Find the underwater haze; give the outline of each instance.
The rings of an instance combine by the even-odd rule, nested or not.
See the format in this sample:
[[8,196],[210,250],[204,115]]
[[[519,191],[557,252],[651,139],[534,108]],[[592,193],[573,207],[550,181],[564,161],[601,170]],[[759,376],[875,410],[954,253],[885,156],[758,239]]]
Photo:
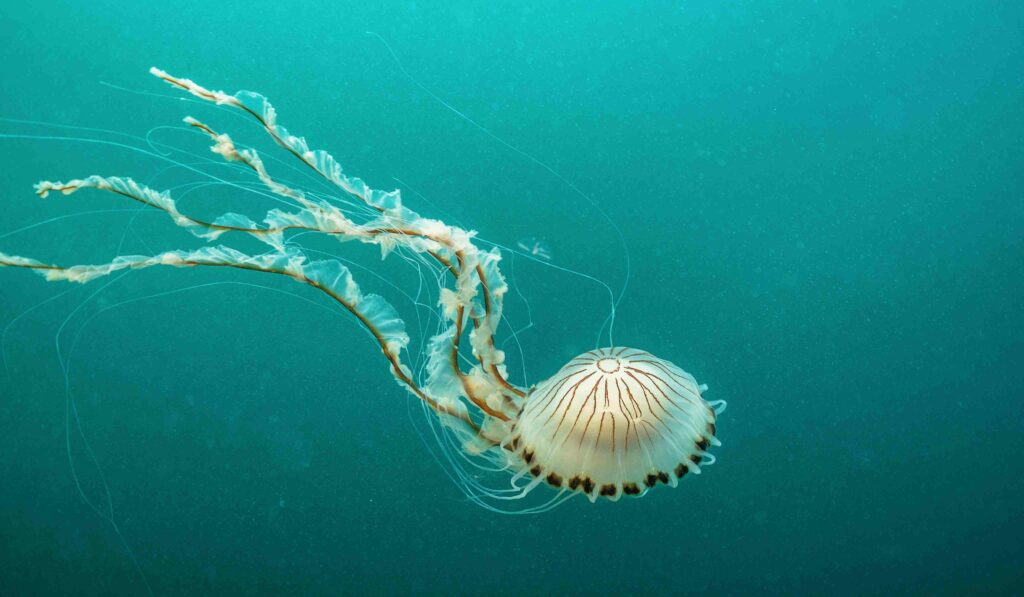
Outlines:
[[[43,1],[0,4],[0,252],[70,265],[204,244],[156,211],[99,191],[36,198],[33,183],[92,175],[129,176],[156,188],[190,189],[180,201],[206,214],[243,209],[249,197],[189,185],[196,177],[160,158],[165,145],[188,148],[183,163],[210,161],[209,142],[181,122],[192,114],[272,154],[275,145],[240,115],[196,102],[147,73],[151,65],[229,94],[246,88],[266,95],[290,130],[332,153],[347,171],[379,189],[401,188],[406,206],[527,254],[504,250],[508,366],[513,382],[532,387],[597,342],[613,296],[626,288],[616,312],[614,341],[668,358],[709,386],[706,398],[730,403],[718,420],[717,463],[680,483],[614,502],[577,497],[544,514],[511,516],[482,509],[453,484],[418,402],[392,378],[378,348],[356,324],[303,285],[223,268],[154,268],[83,285],[52,282],[24,269],[0,268],[0,595],[489,595],[614,594],[811,595],[1017,595],[1024,592],[1024,158],[1024,6],[1017,2],[969,1],[394,2]],[[315,246],[351,259],[361,284],[397,304],[420,347],[417,274],[406,262],[355,242]]]

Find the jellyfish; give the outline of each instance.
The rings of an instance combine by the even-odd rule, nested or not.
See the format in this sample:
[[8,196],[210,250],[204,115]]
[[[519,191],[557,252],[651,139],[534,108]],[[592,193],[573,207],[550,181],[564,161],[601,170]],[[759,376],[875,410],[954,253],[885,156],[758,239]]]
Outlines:
[[[716,422],[726,403],[705,401],[706,388],[680,367],[645,351],[619,346],[600,348],[578,355],[551,377],[529,388],[513,384],[496,337],[502,328],[504,298],[509,286],[499,269],[501,250],[481,248],[474,232],[417,214],[404,204],[399,190],[381,191],[346,173],[328,152],[313,148],[279,124],[276,111],[262,95],[244,91],[229,95],[153,68],[149,72],[178,90],[248,117],[299,167],[334,190],[329,194],[300,187],[275,175],[259,151],[237,144],[231,136],[189,115],[183,122],[210,141],[210,150],[221,159],[251,173],[264,193],[282,205],[268,211],[260,223],[238,212],[205,219],[181,209],[170,191],[153,189],[126,177],[93,175],[64,182],[42,181],[34,187],[40,198],[55,193],[73,195],[86,190],[105,192],[159,211],[206,243],[201,248],[170,250],[149,255],[122,255],[100,264],[65,265],[0,252],[0,266],[33,270],[48,280],[82,284],[120,272],[157,266],[230,268],[288,278],[319,291],[350,314],[372,338],[397,384],[423,405],[451,476],[470,500],[497,511],[538,512],[582,494],[592,502],[642,496],[659,485],[674,487],[688,474],[695,475],[716,459],[707,450],[721,444],[716,435]],[[410,336],[396,308],[384,297],[362,291],[349,268],[337,259],[313,259],[291,236],[313,234],[377,246],[383,257],[396,253],[432,266],[438,274],[436,317],[441,323],[416,357],[423,366],[410,367]],[[262,242],[263,252],[244,253],[226,241],[245,234]],[[553,490],[540,504],[516,509],[504,505],[518,503],[543,484]],[[539,241],[526,249],[542,258]],[[185,163],[177,165],[204,174]]]

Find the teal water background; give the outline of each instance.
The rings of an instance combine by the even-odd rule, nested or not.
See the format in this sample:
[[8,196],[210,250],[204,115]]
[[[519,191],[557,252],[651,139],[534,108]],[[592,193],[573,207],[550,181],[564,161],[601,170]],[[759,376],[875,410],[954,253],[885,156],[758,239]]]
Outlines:
[[[1022,281],[1024,226],[1024,8],[1010,2],[906,2],[446,3],[124,2],[97,0],[0,6],[0,116],[114,130],[154,139],[188,146],[204,159],[206,143],[177,129],[188,112],[256,142],[259,132],[237,117],[189,103],[145,72],[153,64],[216,89],[260,91],[276,105],[283,123],[378,188],[402,187],[415,210],[462,224],[505,246],[527,237],[545,239],[556,264],[601,278],[617,291],[625,277],[623,247],[600,211],[616,222],[632,255],[630,285],[618,313],[616,340],[672,360],[710,386],[709,399],[727,399],[717,464],[679,487],[612,504],[575,500],[539,516],[498,516],[465,501],[417,435],[419,411],[391,378],[375,347],[349,321],[274,289],[306,295],[300,286],[236,273],[174,270],[135,272],[106,288],[53,285],[26,271],[0,270],[0,327],[60,291],[73,291],[27,313],[6,331],[6,374],[0,384],[0,594],[146,594],[146,587],[118,535],[79,496],[67,461],[70,450],[85,496],[105,509],[104,479],[119,529],[155,594],[550,594],[554,593],[860,595],[1019,594],[1024,586],[1024,395]],[[4,237],[10,231],[67,214],[133,207],[96,193],[37,200],[31,184],[105,173],[173,187],[190,178],[152,157],[85,141],[0,138],[0,252],[78,263],[199,244],[160,215],[125,212],[77,216]],[[608,307],[603,288],[584,279],[516,259],[515,286],[530,302],[509,298],[509,321],[533,324],[509,358],[517,382],[536,383],[593,343]],[[486,129],[554,169],[593,199],[590,205],[556,177],[447,109],[407,78],[379,39],[384,37],[414,78]],[[74,341],[69,385],[102,480],[73,421],[67,446],[65,389],[54,337],[71,314],[60,338],[65,356]],[[333,245],[415,293],[410,270],[359,247]],[[0,121],[0,134],[115,139],[104,133]],[[195,193],[188,204],[209,214],[221,211],[219,197]],[[395,290],[365,274],[363,284],[385,294]]]

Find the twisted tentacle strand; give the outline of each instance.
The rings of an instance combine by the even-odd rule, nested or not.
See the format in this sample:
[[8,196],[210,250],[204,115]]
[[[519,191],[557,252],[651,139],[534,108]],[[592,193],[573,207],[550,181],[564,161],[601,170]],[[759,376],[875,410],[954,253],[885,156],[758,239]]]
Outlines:
[[127,269],[142,269],[160,265],[179,267],[225,267],[283,275],[321,290],[357,318],[372,335],[391,365],[391,371],[398,382],[440,415],[447,415],[457,420],[475,434],[479,434],[480,428],[471,418],[462,403],[429,396],[416,384],[409,369],[401,360],[401,353],[410,342],[403,323],[394,308],[379,295],[363,294],[346,267],[335,260],[309,261],[299,252],[289,248],[282,252],[251,256],[226,246],[213,246],[191,251],[169,251],[153,256],[120,256],[105,264],[64,267],[40,262],[32,259],[0,253],[0,267],[16,267],[36,270],[49,281],[62,281],[85,283]]
[[[498,268],[499,251],[482,252],[471,242],[475,233],[425,218],[402,206],[400,191],[374,191],[360,179],[346,176],[334,158],[322,150],[311,150],[305,140],[290,133],[276,122],[276,111],[262,96],[244,91],[234,95],[208,90],[187,79],[180,79],[154,68],[150,72],[169,83],[207,101],[240,109],[256,118],[273,140],[331,183],[360,200],[378,215],[367,222],[357,224],[335,205],[273,179],[256,150],[238,148],[231,138],[190,117],[185,122],[209,136],[215,142],[211,149],[226,160],[241,163],[251,169],[267,189],[299,207],[297,211],[269,210],[261,227],[244,214],[228,213],[208,222],[182,213],[169,192],[153,190],[128,178],[91,176],[65,183],[44,181],[35,186],[41,198],[56,190],[67,195],[87,187],[112,192],[166,212],[176,224],[211,242],[227,232],[249,233],[273,248],[273,252],[253,257],[226,247],[209,247],[195,251],[172,251],[151,257],[121,256],[106,264],[62,267],[0,253],[0,265],[38,270],[49,279],[84,282],[128,268],[142,268],[157,265],[186,266],[222,266],[287,275],[327,293],[359,319],[377,340],[397,380],[438,414],[461,436],[468,449],[484,450],[496,444],[507,431],[505,427],[518,410],[523,392],[508,382],[503,353],[495,347],[494,335],[501,321],[503,297],[508,287]],[[285,246],[284,233],[289,230],[310,231],[380,245],[383,257],[398,247],[429,255],[454,277],[454,287],[440,290],[439,307],[447,325],[429,340],[425,384],[418,384],[399,356],[410,341],[396,312],[382,297],[361,294],[347,269],[336,261],[307,262],[304,254]],[[477,364],[464,373],[459,364],[460,340],[470,322],[470,347]],[[465,398],[485,415],[477,424],[460,398]]]
[[[476,309],[471,309],[474,330],[471,339],[474,354],[497,387],[521,397],[525,395],[507,381],[507,374],[502,365],[504,354],[495,348],[493,337],[501,317],[501,303],[507,287],[496,266],[501,256],[496,250],[483,254],[471,243],[472,233],[436,220],[428,220],[401,206],[399,191],[393,191],[394,202],[380,210],[382,216],[365,226],[357,226],[345,217],[338,208],[325,202],[313,203],[302,192],[276,182],[269,174],[255,150],[238,150],[228,135],[220,133],[189,116],[184,122],[206,133],[215,143],[211,150],[230,161],[239,161],[249,166],[272,192],[299,201],[306,209],[298,214],[276,213],[267,223],[282,229],[298,226],[280,223],[311,215],[316,220],[301,227],[333,234],[344,234],[379,243],[385,255],[398,243],[418,252],[427,252],[452,271],[457,280],[457,293],[444,289],[441,299],[446,317],[455,323],[455,334],[439,334],[434,345],[441,354],[448,354],[450,364],[467,398],[487,414],[507,421],[509,416],[502,408],[515,412],[517,406],[499,391],[500,399],[494,398],[495,391],[487,391],[481,399],[481,386],[460,370],[458,363],[459,340],[462,334],[464,313],[482,288],[483,315]],[[271,105],[260,97],[259,103],[270,120],[259,119],[275,140],[293,150],[321,157],[319,163],[333,163],[331,180],[346,190],[356,187],[365,190],[365,184],[357,178],[358,183],[343,184],[340,168],[329,154],[321,151],[310,153],[303,139],[282,133],[283,128],[269,125],[277,117]],[[189,81],[182,81],[180,87],[193,90],[200,97],[215,97],[217,102],[244,106],[240,99],[217,92],[210,92]],[[441,251],[454,255],[461,269],[455,269],[450,259],[441,257]],[[276,229],[268,237],[280,242]],[[475,272],[476,278],[461,275],[469,271]],[[360,197],[374,196],[363,193]],[[383,204],[370,205],[381,208]]]

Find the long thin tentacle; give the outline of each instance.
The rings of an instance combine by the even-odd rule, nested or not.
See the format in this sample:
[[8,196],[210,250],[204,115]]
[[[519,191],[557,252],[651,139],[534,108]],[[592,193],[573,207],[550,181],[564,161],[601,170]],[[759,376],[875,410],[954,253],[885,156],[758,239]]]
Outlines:
[[401,362],[401,351],[409,343],[403,324],[392,307],[377,295],[363,295],[346,268],[337,261],[331,260],[308,262],[300,253],[293,251],[252,256],[224,246],[202,248],[194,251],[170,251],[154,256],[121,256],[106,264],[64,267],[40,262],[32,259],[0,253],[0,267],[13,267],[35,270],[51,281],[59,280],[84,283],[127,269],[141,269],[160,265],[179,267],[226,267],[282,275],[311,286],[323,292],[357,318],[370,333],[390,363],[392,373],[399,382],[437,413],[454,417],[479,434],[480,429],[464,409],[459,409],[455,403],[441,401],[427,394],[414,380],[408,368]]
[[[328,152],[311,149],[303,138],[294,136],[277,123],[276,111],[264,97],[247,91],[232,95],[207,89],[187,79],[177,78],[155,68],[151,72],[170,84],[204,100],[238,109],[254,117],[275,143],[300,160],[318,176],[358,201],[346,204],[358,213],[349,216],[333,199],[286,184],[273,177],[255,149],[238,147],[230,137],[189,116],[184,122],[211,138],[213,152],[252,171],[265,189],[295,209],[271,209],[259,225],[243,214],[229,213],[208,221],[182,212],[169,192],[153,190],[128,178],[92,176],[67,182],[40,182],[35,189],[42,198],[55,190],[68,195],[87,188],[111,192],[167,213],[176,224],[211,242],[228,233],[249,233],[272,248],[264,255],[250,256],[226,247],[208,247],[194,251],[173,251],[150,257],[123,256],[103,265],[62,267],[0,253],[0,266],[34,269],[50,278],[82,282],[123,269],[157,265],[230,267],[286,275],[322,290],[356,316],[379,343],[397,380],[447,421],[461,424],[467,446],[483,450],[494,444],[517,413],[524,393],[508,381],[504,366],[504,355],[493,340],[502,319],[503,297],[508,287],[498,268],[499,250],[481,251],[473,242],[474,232],[422,217],[403,205],[399,191],[377,191],[360,179],[344,174],[339,163]],[[405,257],[421,254],[430,258],[454,278],[452,286],[439,289],[439,313],[445,325],[428,340],[425,380],[420,381],[400,360],[409,339],[396,312],[384,299],[371,295],[363,297],[345,267],[335,260],[310,262],[285,236],[289,232],[322,234],[379,245],[384,256],[397,249],[406,250]],[[465,372],[460,365],[462,339],[466,333],[475,362]],[[470,415],[462,398],[479,410],[484,419]]]
[[227,231],[249,233],[279,250],[283,247],[283,234],[290,230],[311,231],[381,245],[386,254],[396,245],[427,253],[451,272],[459,287],[458,293],[442,295],[453,305],[450,317],[454,322],[455,332],[451,337],[448,361],[464,395],[487,415],[507,421],[518,407],[504,396],[501,404],[493,404],[482,396],[487,392],[458,366],[459,345],[467,310],[479,288],[483,313],[471,310],[473,348],[480,364],[499,387],[519,396],[524,394],[508,382],[500,368],[493,337],[496,320],[493,293],[488,284],[489,279],[498,281],[500,292],[504,291],[504,281],[493,265],[493,272],[488,273],[481,261],[496,263],[497,253],[480,254],[470,240],[471,234],[436,221],[426,220],[408,210],[386,211],[377,218],[365,224],[356,224],[333,204],[308,198],[303,191],[278,182],[270,175],[258,153],[250,149],[238,149],[228,134],[221,134],[190,116],[185,122],[207,134],[215,143],[211,150],[229,161],[239,162],[250,168],[270,192],[300,204],[300,209],[292,213],[273,209],[265,217],[266,226],[259,226],[246,216],[233,213],[226,214],[211,222],[182,214],[169,192],[156,191],[127,178],[92,176],[63,183],[46,181],[36,184],[36,192],[43,198],[55,190],[69,195],[81,189],[92,188],[111,192],[166,212],[175,223],[208,240],[214,240]]

